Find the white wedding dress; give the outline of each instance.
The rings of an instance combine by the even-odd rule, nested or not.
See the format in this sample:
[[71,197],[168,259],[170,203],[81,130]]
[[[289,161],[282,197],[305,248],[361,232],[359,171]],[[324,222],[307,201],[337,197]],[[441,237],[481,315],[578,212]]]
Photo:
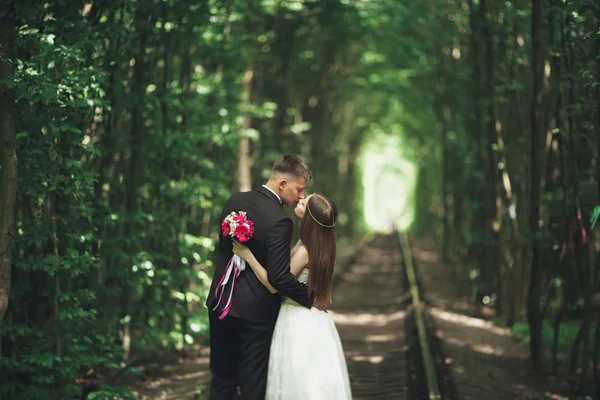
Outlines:
[[[347,367],[338,332],[330,315],[315,308],[308,309],[288,298],[284,298],[274,331],[271,347],[268,374],[266,400],[352,400]],[[308,269],[304,269],[297,279],[305,284],[308,280]]]

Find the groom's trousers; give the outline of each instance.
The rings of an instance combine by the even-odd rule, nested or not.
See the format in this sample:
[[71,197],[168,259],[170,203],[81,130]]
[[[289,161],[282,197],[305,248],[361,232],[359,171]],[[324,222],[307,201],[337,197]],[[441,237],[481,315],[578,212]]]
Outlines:
[[231,400],[235,398],[238,385],[241,392],[241,400],[265,400],[270,346],[274,328],[274,322],[260,322],[243,320],[229,315],[220,321],[214,313],[210,312],[210,367],[212,375],[210,394],[210,400]]

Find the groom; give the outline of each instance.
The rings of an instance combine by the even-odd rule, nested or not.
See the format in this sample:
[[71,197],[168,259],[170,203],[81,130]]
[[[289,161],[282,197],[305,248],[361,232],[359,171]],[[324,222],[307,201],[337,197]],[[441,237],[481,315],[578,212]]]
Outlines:
[[280,292],[272,295],[260,282],[249,267],[237,277],[232,305],[226,317],[218,320],[218,313],[211,311],[217,304],[215,290],[233,253],[231,238],[220,235],[218,261],[206,304],[209,309],[210,335],[210,367],[212,376],[210,400],[233,400],[239,385],[242,400],[263,400],[265,396],[271,339],[281,303],[281,294],[308,308],[313,305],[313,294],[309,295],[306,285],[299,282],[290,271],[290,251],[293,223],[283,210],[282,204],[294,208],[299,200],[303,199],[306,186],[311,177],[311,170],[299,157],[285,155],[274,162],[271,177],[267,183],[255,191],[238,193],[231,196],[224,205],[219,223],[232,211],[246,211],[248,217],[254,224],[254,236],[246,244],[258,260],[267,270],[269,283]]

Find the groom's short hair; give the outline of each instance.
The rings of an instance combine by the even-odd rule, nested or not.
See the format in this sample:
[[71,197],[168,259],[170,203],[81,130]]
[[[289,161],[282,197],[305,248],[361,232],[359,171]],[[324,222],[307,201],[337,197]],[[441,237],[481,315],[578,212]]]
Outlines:
[[292,155],[283,155],[274,162],[272,169],[272,175],[289,175],[293,176],[297,178],[303,178],[309,181],[312,177],[312,173],[308,165],[303,162],[299,157]]

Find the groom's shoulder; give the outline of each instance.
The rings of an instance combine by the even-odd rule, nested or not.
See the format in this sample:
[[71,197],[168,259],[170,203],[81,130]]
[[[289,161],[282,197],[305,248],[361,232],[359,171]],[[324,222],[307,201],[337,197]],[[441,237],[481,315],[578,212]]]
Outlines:
[[246,201],[251,198],[255,197],[255,192],[253,191],[248,191],[244,192],[237,192],[232,194],[227,201],[227,203],[235,203],[241,201]]
[[239,209],[239,210],[252,212],[262,216],[268,217],[269,220],[276,219],[289,218],[281,206],[276,203],[269,197],[261,193],[257,190],[252,191],[233,193],[225,204],[225,209],[230,210]]
[[224,205],[224,210],[228,211],[235,210],[239,210],[248,211],[247,208],[252,204],[256,204],[260,202],[260,198],[255,191],[250,191],[246,192],[237,192],[232,194],[227,200]]

